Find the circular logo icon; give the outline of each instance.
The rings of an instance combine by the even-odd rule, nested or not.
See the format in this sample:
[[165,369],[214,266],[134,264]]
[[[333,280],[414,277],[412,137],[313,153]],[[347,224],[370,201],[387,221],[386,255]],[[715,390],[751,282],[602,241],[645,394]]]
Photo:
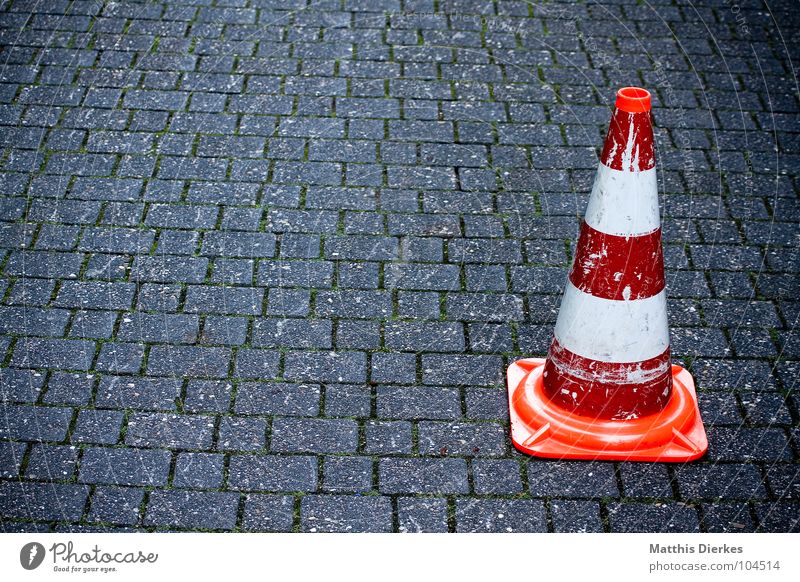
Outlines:
[[20,562],[23,568],[27,570],[33,570],[40,566],[45,557],[45,549],[43,545],[37,542],[30,542],[23,546],[20,552]]

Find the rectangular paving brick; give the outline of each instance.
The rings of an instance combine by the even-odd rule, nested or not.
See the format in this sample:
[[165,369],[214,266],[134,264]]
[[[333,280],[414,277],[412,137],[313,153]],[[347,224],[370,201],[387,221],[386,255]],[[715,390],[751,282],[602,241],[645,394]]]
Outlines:
[[228,477],[228,485],[231,489],[240,490],[265,491],[315,491],[317,484],[317,466],[314,456],[238,455],[231,456]]
[[422,360],[423,374],[423,381],[428,384],[459,385],[463,384],[472,385],[492,385],[502,380],[502,358],[495,356],[463,355],[424,355]]
[[269,532],[284,532],[291,531],[293,522],[293,512],[294,500],[292,496],[280,495],[248,494],[245,499],[244,514],[242,528],[248,531]]
[[175,282],[186,283],[201,283],[205,278],[209,259],[181,256],[159,255],[157,256],[138,256],[134,258],[130,276],[136,280],[163,283],[171,283]]
[[96,488],[92,498],[88,521],[93,522],[105,522],[114,524],[131,525],[137,524],[139,520],[139,509],[144,497],[144,490],[140,488],[124,487],[111,487],[101,486]]
[[695,509],[687,505],[671,503],[654,505],[639,503],[611,503],[608,509],[611,531],[628,533],[635,532],[697,532],[700,527],[698,517]]
[[82,457],[78,481],[86,483],[100,483],[117,485],[146,486],[162,486],[166,484],[168,475],[171,456],[168,451],[130,448],[87,448]]
[[328,495],[313,495],[304,497],[301,503],[301,527],[303,531],[318,532],[388,532],[392,530],[392,511],[390,499],[386,497],[363,497]]
[[332,348],[332,322],[328,320],[286,319],[262,319],[254,322],[252,345],[263,347],[316,348]]
[[168,526],[180,528],[197,529],[230,530],[236,525],[239,494],[231,492],[169,491],[155,491],[150,496],[144,519],[145,525]]
[[524,319],[522,299],[518,295],[500,294],[464,293],[460,294],[448,294],[446,303],[447,319],[469,321],[520,321]]
[[117,337],[121,340],[160,343],[192,343],[197,339],[199,324],[199,318],[194,315],[170,314],[150,314],[138,312],[123,317],[118,330]]
[[214,429],[214,423],[212,418],[205,416],[179,416],[172,414],[150,413],[133,413],[128,419],[125,442],[129,445],[140,447],[154,447],[192,449],[205,449],[210,447]]
[[257,349],[239,349],[237,353],[234,375],[239,378],[260,379],[269,379],[277,377],[279,372],[279,364],[280,354],[276,351]]
[[388,318],[392,312],[391,294],[383,291],[339,290],[337,291],[321,291],[317,293],[316,314],[322,317],[335,317],[365,319]]
[[450,291],[459,290],[461,286],[460,279],[460,271],[458,267],[453,265],[400,264],[391,264],[387,266],[385,283],[388,288],[440,291]]
[[460,533],[476,533],[544,532],[548,530],[543,502],[535,500],[477,499],[458,499],[456,503],[456,531]]
[[96,406],[104,408],[109,408],[143,410],[175,410],[175,403],[181,392],[181,378],[152,378],[104,375],[99,382],[96,399]]
[[424,387],[379,386],[377,390],[377,408],[379,417],[393,419],[453,419],[462,417],[461,404],[458,390],[452,388]]
[[54,407],[41,407],[18,405],[5,405],[4,412],[5,421],[0,425],[0,438],[33,441],[61,441],[66,435],[73,413],[72,408]]
[[543,497],[555,496],[564,497],[618,497],[619,493],[612,463],[597,462],[583,463],[536,461],[527,464],[529,487],[532,496]]
[[399,527],[399,533],[444,533],[448,531],[447,500],[443,498],[429,497],[398,497],[397,508]]
[[231,350],[226,348],[210,348],[190,346],[182,346],[156,345],[150,350],[147,373],[157,376],[166,376],[170,377],[181,376],[208,378],[218,378],[227,376],[231,358]]
[[3,481],[0,485],[0,505],[5,516],[37,520],[77,522],[82,515],[89,492],[89,488],[85,485]]
[[189,286],[186,295],[185,311],[192,313],[217,313],[251,315],[260,315],[262,308],[263,290],[249,287],[235,287],[227,286]]
[[505,429],[501,425],[490,423],[452,423],[423,421],[419,423],[419,450],[422,455],[492,456],[502,456],[506,451]]
[[12,366],[28,368],[53,368],[79,370],[88,370],[94,357],[95,342],[80,340],[51,340],[45,339],[23,338],[16,345],[11,362]]
[[463,459],[386,458],[382,458],[379,465],[379,481],[380,491],[384,493],[427,493],[444,494],[467,493],[469,488],[467,480],[466,463]]
[[762,483],[762,477],[756,466],[748,464],[727,464],[705,465],[704,464],[680,466],[676,472],[680,490],[685,498],[698,498],[713,499],[718,498],[747,500],[752,499],[763,499],[766,495],[766,491]]
[[441,322],[389,322],[384,325],[385,343],[387,348],[400,350],[421,351],[460,352],[465,348],[464,331],[462,325],[457,323]]
[[315,416],[319,413],[320,386],[313,384],[263,383],[249,382],[244,382],[239,385],[234,408],[237,414],[296,416]]
[[362,382],[366,380],[366,355],[362,352],[291,352],[286,355],[284,376],[290,380],[325,382]]
[[273,452],[301,452],[334,453],[354,452],[358,442],[358,424],[353,420],[288,418],[276,418],[272,423],[270,447]]

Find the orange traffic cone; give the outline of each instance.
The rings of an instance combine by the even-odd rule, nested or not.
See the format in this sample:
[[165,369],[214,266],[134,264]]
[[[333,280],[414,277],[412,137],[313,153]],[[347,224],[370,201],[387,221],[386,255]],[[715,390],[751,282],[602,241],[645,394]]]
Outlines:
[[628,86],[618,91],[616,104],[580,234],[547,359],[521,359],[510,366],[507,373],[512,440],[517,449],[536,456],[554,458],[660,461],[687,461],[702,457],[708,446],[691,375],[678,365],[670,365],[670,358],[663,260],[649,91]]

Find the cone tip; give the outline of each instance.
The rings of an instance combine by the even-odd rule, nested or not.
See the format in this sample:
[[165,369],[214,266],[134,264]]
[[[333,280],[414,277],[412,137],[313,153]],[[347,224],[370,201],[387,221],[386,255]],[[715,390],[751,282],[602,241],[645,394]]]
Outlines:
[[649,112],[651,109],[651,93],[644,89],[637,87],[625,87],[618,90],[615,105],[617,109],[631,113]]

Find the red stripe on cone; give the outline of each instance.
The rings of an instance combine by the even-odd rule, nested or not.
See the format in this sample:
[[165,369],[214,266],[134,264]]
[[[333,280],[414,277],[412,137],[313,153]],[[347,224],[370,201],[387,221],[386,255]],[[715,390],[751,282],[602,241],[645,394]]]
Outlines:
[[554,339],[549,350],[544,371],[544,389],[552,401],[563,408],[587,416],[608,419],[636,418],[661,411],[669,400],[672,383],[669,348],[657,357],[634,363],[615,363],[592,360],[573,353],[563,347]]
[[630,113],[616,108],[613,115],[605,141],[600,161],[605,165],[616,170],[627,171],[643,171],[655,167],[655,159],[653,141],[653,134],[650,116],[650,112]]
[[582,225],[576,249],[576,255],[569,278],[575,287],[594,296],[615,300],[633,300],[652,297],[665,288],[663,255],[660,229],[645,235],[626,237],[607,234],[594,229],[584,221]]

